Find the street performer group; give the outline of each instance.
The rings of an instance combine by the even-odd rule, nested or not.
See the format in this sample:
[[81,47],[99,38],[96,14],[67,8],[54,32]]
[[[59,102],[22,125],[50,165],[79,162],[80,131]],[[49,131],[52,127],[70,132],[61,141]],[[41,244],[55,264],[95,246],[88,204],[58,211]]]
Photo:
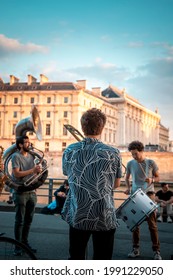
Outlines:
[[[106,116],[100,109],[92,108],[83,113],[80,121],[84,136],[80,141],[70,144],[63,153],[62,160],[62,171],[68,180],[69,188],[60,214],[63,220],[67,222],[69,226],[69,252],[66,257],[71,260],[82,260],[87,259],[87,251],[89,239],[92,238],[94,260],[111,260],[113,255],[114,245],[114,241],[116,234],[116,229],[120,226],[118,220],[114,203],[114,190],[120,187],[123,163],[119,150],[102,142],[101,138],[106,122]],[[32,146],[26,132],[16,136],[15,150],[10,153],[12,165],[12,177],[7,179],[6,184],[13,189],[13,198],[15,206],[15,213],[14,235],[16,240],[22,242],[31,250],[35,253],[38,251],[29,244],[29,234],[37,201],[36,190],[39,186],[43,185],[48,175],[48,170],[42,171],[43,167],[42,162],[43,158],[38,155],[39,165],[36,161],[36,155],[32,150]],[[154,182],[159,182],[159,172],[158,167],[154,160],[145,157],[143,143],[136,140],[127,145],[133,159],[128,162],[126,168],[125,182],[127,187],[124,193],[130,198],[140,189],[154,204],[155,202]],[[151,239],[154,260],[161,260],[160,245],[156,218],[157,216],[155,208],[143,219],[147,221]],[[132,250],[127,256],[132,259],[140,256],[140,223],[137,223],[132,233]],[[14,253],[15,256],[22,256],[22,250],[16,247]],[[33,127],[33,132],[40,136],[40,128]],[[31,183],[26,183],[32,178]]]

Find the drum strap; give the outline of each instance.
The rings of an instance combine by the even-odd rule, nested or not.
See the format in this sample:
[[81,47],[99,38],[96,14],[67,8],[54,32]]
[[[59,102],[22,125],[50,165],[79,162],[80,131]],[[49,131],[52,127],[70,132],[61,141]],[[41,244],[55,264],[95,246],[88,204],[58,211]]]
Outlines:
[[141,163],[138,162],[139,165],[145,177],[147,178],[146,172],[144,170],[141,164]]
[[[148,179],[148,177],[146,173],[141,164],[141,163],[138,162],[139,165],[146,179],[147,177]],[[151,187],[152,188],[153,187],[152,184],[154,183],[152,183],[149,185],[148,186],[145,191],[143,190],[145,193],[149,191]],[[147,161],[148,160],[145,160],[146,164],[146,168],[148,168]]]

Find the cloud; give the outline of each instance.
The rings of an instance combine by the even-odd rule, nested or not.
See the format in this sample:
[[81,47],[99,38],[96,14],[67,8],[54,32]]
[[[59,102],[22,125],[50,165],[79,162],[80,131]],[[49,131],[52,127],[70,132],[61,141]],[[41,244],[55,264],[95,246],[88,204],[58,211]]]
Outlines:
[[150,46],[156,48],[160,48],[165,51],[167,56],[173,56],[173,45],[169,44],[171,43],[165,42],[154,42],[150,44]]
[[143,66],[138,67],[138,69],[140,72],[143,71],[149,73],[149,74],[158,78],[168,78],[173,76],[173,57],[167,57],[165,58],[154,59],[149,62],[149,63]]
[[131,74],[127,68],[123,67],[119,67],[114,64],[110,63],[100,63],[101,59],[96,61],[98,62],[97,63],[89,65],[82,66],[66,69],[66,71],[71,72],[74,74],[75,74],[82,79],[86,78],[84,79],[90,80],[94,78],[96,80],[104,82],[107,86],[110,84],[117,84],[121,85],[124,80],[129,78]]
[[102,34],[101,39],[103,42],[107,42],[111,41],[111,39],[110,35],[103,35]]
[[129,48],[140,48],[144,46],[143,42],[129,42],[128,45]]
[[11,54],[21,55],[21,53],[33,54],[34,53],[46,53],[48,50],[45,46],[37,45],[33,43],[29,43],[25,44],[20,43],[19,40],[15,39],[9,38],[2,34],[0,34],[0,57],[5,57]]

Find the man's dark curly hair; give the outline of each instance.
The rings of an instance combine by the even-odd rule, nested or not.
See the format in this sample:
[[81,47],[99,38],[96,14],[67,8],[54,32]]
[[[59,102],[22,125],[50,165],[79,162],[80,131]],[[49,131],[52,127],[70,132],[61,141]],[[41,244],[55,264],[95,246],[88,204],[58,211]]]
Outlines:
[[81,123],[82,129],[85,135],[100,135],[106,123],[106,116],[101,110],[96,108],[93,108],[88,110],[82,115],[81,119]]
[[138,141],[132,141],[128,146],[128,150],[131,151],[131,150],[135,150],[135,149],[139,151],[139,152],[144,150],[144,146],[142,142]]

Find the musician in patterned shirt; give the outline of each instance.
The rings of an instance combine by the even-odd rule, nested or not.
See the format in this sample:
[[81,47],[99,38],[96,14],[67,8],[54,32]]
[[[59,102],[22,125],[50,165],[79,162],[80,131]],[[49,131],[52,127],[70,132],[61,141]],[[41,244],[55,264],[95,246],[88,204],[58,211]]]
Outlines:
[[118,225],[114,206],[113,189],[120,186],[120,179],[122,176],[122,165],[119,150],[110,146],[106,145],[100,140],[103,129],[106,123],[106,116],[100,109],[92,108],[84,113],[81,118],[81,124],[85,137],[82,141],[69,145],[64,152],[62,162],[64,175],[68,176],[69,190],[62,212],[62,217],[69,225],[69,252],[70,256],[69,259],[85,259],[87,246],[90,236],[92,236],[93,244],[93,259],[111,259],[112,257],[115,231]]
[[[145,157],[144,152],[144,144],[138,141],[134,141],[129,144],[128,149],[131,153],[133,159],[127,163],[126,176],[125,180],[127,187],[125,194],[133,194],[140,188],[150,196],[154,193],[154,182],[159,182],[159,176],[158,167],[154,161]],[[154,252],[154,260],[161,260],[160,251],[160,244],[156,219],[156,213],[152,212],[146,219],[148,224],[149,229],[152,243],[152,248]],[[134,258],[140,255],[139,246],[140,230],[138,225],[133,232],[133,248],[132,252],[128,254],[128,257]],[[131,188],[130,177],[132,177],[132,186]]]

